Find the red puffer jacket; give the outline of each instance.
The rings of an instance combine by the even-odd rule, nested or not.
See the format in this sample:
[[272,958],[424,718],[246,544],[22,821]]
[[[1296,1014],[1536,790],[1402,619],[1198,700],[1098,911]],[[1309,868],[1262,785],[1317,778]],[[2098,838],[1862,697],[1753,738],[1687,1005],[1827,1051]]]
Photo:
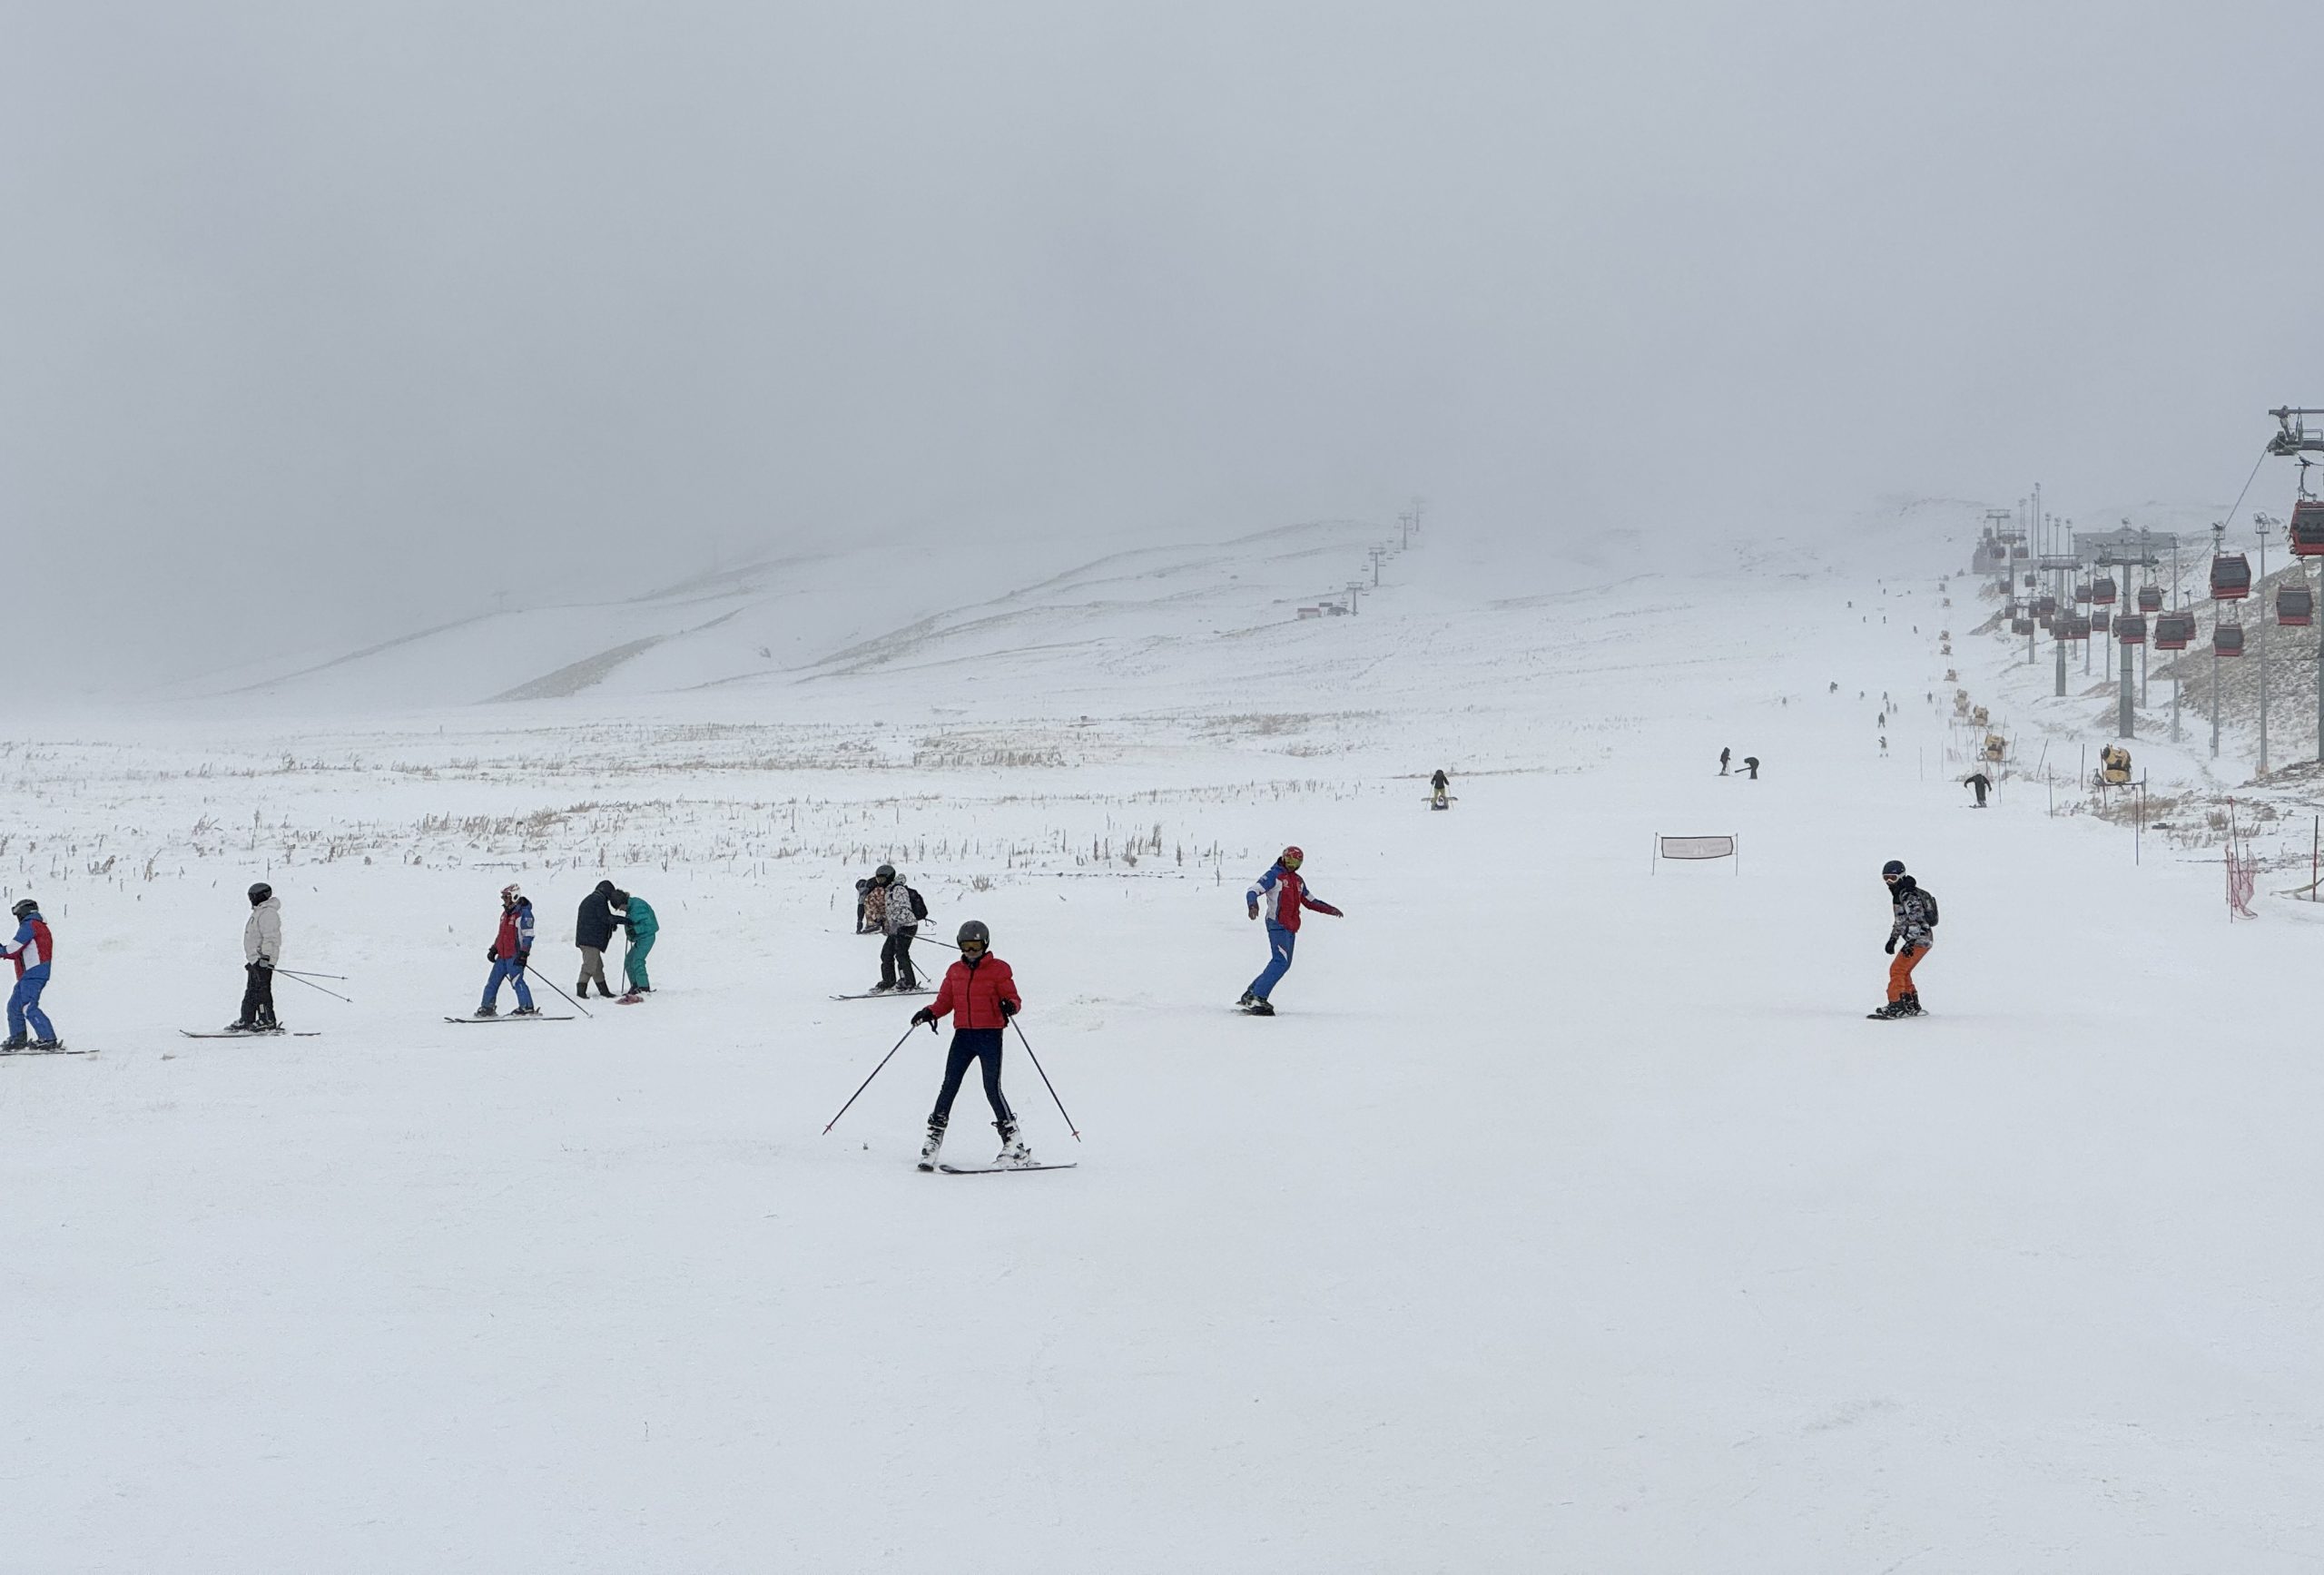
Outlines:
[[956,1029],[1003,1029],[1008,1019],[1001,1010],[1001,1003],[1006,1000],[1013,1011],[1022,1006],[1009,964],[989,954],[975,964],[963,960],[954,961],[948,970],[934,1003],[927,1009],[938,1019],[957,1011],[954,1022]]

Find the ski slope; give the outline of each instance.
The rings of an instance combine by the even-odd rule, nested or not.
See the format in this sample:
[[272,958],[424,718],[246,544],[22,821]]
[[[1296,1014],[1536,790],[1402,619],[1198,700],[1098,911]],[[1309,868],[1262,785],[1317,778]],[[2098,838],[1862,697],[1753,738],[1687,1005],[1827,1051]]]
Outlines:
[[[1972,505],[1870,521],[1840,553],[1803,542],[1719,560],[1508,558],[1442,529],[1390,561],[1354,615],[1296,618],[1391,532],[1338,523],[1096,566],[1016,566],[945,603],[801,614],[799,648],[756,668],[782,615],[718,586],[615,615],[591,608],[510,663],[476,629],[92,717],[0,752],[11,893],[42,897],[62,959],[45,1004],[84,1058],[0,1059],[0,1271],[13,1307],[6,1569],[33,1571],[1101,1570],[1755,1571],[2310,1570],[2324,1457],[2320,1072],[2301,1003],[2312,907],[2265,897],[2258,922],[2227,922],[2216,850],[2063,813],[2023,775],[1980,814],[1958,784],[1946,669],[2032,735],[2073,726],[2011,685],[2009,642],[1965,639]],[[1013,1039],[1006,1080],[1049,1175],[924,1176],[911,1167],[942,1041],[914,1033],[832,1134],[822,1127],[902,1034],[910,1004],[828,999],[875,977],[875,944],[852,933],[852,880],[891,858],[930,900],[931,936],[983,918],[1028,997],[1021,1025],[1083,1136],[1078,1143]],[[538,901],[547,976],[570,985],[572,909],[606,874],[661,913],[654,999],[570,1023],[444,1024],[476,1003],[500,884],[519,879]],[[350,1007],[279,983],[284,1019],[322,1039],[190,1042],[235,1008],[245,884],[265,877],[283,897],[288,964],[350,976]],[[1271,1021],[1226,1009],[1265,958],[1242,889],[1287,842],[1344,920],[1311,918]],[[1882,995],[1886,858],[1903,857],[1944,902],[1920,1021],[1866,1022]],[[1740,863],[1653,864],[1655,833],[1737,833]],[[619,646],[653,640],[577,688],[500,698]],[[950,1158],[990,1156],[975,1088],[956,1107]],[[1721,745],[1765,762],[1758,783],[1716,774]],[[1435,766],[1454,773],[1455,812],[1422,803]]]

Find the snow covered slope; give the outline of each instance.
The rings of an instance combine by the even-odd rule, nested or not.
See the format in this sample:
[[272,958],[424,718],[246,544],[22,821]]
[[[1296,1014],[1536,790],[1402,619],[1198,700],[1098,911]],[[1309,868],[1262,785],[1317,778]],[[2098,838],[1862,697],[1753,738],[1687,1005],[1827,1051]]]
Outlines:
[[[1844,556],[1786,546],[1690,563],[1618,551],[1590,566],[1422,538],[1352,615],[1298,620],[1297,605],[1368,569],[1380,531],[1330,526],[1053,574],[1009,564],[972,592],[872,613],[714,585],[617,611],[579,608],[513,664],[459,632],[281,684],[272,704],[332,722],[172,712],[0,751],[11,891],[42,897],[64,959],[47,1005],[85,1058],[0,1059],[0,1256],[13,1300],[11,1566],[43,1571],[1042,1569],[1350,1571],[2303,1569],[2323,1470],[2319,1073],[2295,989],[2314,946],[2299,903],[2230,927],[2212,852],[2131,838],[2014,777],[1990,812],[1966,807],[1945,672],[1998,694],[2007,652],[1969,644],[1935,569],[1963,558],[1976,515],[1935,508],[1869,527]],[[1081,1139],[1012,1039],[1007,1082],[1038,1153],[1080,1167],[1028,1176],[921,1176],[910,1165],[941,1058],[901,1003],[831,1001],[875,969],[851,921],[852,880],[887,858],[928,894],[933,938],[983,918],[1027,991],[1023,1025]],[[601,874],[648,896],[664,919],[653,1000],[561,1024],[448,1025],[481,986],[497,888],[517,878],[540,899],[547,976],[569,984],[572,910]],[[235,1005],[243,884],[263,876],[283,895],[290,963],[350,976],[350,1008],[283,982],[283,1011],[320,1039],[192,1042]],[[1226,1009],[1263,959],[1242,888],[1286,842],[1345,920],[1312,919],[1271,1022]],[[1878,1024],[1886,857],[1904,857],[1944,900],[1923,1021]],[[1737,833],[1740,863],[1655,864],[1654,833]],[[955,1110],[955,1152],[980,1157],[986,1115],[972,1088]],[[812,634],[763,671],[743,656],[789,620]],[[478,705],[604,656],[594,683]],[[835,1131],[821,1128],[901,1035],[903,1046]],[[1721,745],[1765,763],[1758,783],[1716,773]],[[1455,773],[1453,812],[1421,802],[1437,764]]]

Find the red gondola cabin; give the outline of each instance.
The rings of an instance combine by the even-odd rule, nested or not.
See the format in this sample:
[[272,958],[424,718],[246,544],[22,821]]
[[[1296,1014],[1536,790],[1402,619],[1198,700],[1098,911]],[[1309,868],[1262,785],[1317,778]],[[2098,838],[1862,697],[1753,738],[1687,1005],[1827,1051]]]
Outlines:
[[2314,599],[2312,592],[2305,586],[2280,585],[2274,599],[2278,625],[2287,626],[2309,626],[2313,624]]
[[2247,557],[2242,554],[2222,555],[2213,557],[2211,571],[2211,591],[2212,598],[2219,601],[2240,600],[2249,596],[2251,586],[2251,570]]

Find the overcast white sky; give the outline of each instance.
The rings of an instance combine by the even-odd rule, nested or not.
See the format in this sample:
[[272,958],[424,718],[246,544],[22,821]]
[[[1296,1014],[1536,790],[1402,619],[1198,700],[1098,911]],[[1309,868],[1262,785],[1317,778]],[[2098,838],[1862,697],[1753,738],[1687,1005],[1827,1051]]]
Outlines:
[[[384,632],[517,596],[648,588],[726,552],[869,532],[911,540],[1250,528],[1297,517],[1393,511],[1416,490],[1463,528],[1537,538],[1620,523],[1763,521],[1916,489],[2010,501],[2039,477],[2065,512],[2232,497],[2282,399],[2324,402],[2324,221],[2313,109],[2324,72],[2313,4],[879,4],[0,0],[0,512],[18,611],[133,656],[194,640],[260,646]],[[2252,502],[2290,491],[2279,465]]]

